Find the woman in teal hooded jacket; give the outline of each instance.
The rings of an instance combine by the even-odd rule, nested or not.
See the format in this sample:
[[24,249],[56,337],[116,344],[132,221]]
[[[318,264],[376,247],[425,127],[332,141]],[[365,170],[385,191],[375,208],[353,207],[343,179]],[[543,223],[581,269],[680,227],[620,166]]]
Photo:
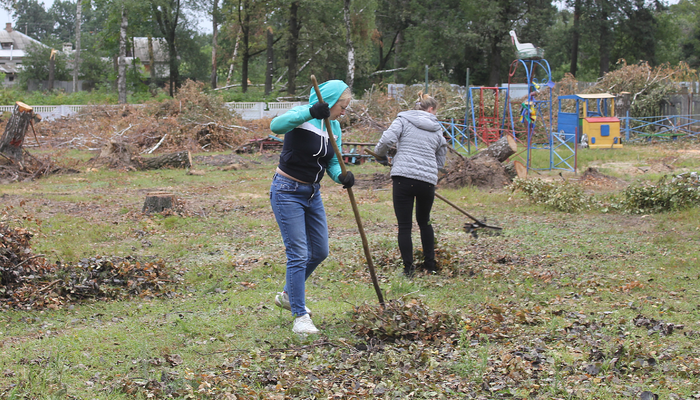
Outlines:
[[317,267],[328,255],[328,231],[325,211],[320,194],[320,181],[325,173],[346,189],[354,185],[354,177],[350,171],[343,175],[324,123],[324,118],[329,118],[333,135],[339,147],[341,143],[341,129],[337,118],[344,115],[352,97],[349,87],[343,81],[331,80],[318,86],[325,102],[318,101],[315,91],[311,90],[309,105],[298,106],[272,120],[270,127],[275,134],[285,134],[283,147],[270,190],[271,205],[282,235],[287,258],[286,271],[286,281],[283,291],[278,293],[274,300],[277,306],[290,310],[295,317],[293,332],[301,334],[319,333],[311,319],[311,312],[305,305],[305,282]]

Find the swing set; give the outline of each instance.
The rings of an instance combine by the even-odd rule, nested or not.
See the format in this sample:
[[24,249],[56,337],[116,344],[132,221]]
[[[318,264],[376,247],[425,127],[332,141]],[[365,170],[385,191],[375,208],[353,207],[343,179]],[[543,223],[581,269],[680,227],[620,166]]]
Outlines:
[[[469,87],[468,96],[468,103],[467,115],[465,119],[471,122],[471,129],[474,134],[474,144],[478,150],[479,142],[483,143],[487,146],[501,138],[504,132],[509,130],[507,117],[509,114],[512,126],[512,112],[510,112],[509,93],[509,87]],[[468,118],[469,114],[475,118]]]

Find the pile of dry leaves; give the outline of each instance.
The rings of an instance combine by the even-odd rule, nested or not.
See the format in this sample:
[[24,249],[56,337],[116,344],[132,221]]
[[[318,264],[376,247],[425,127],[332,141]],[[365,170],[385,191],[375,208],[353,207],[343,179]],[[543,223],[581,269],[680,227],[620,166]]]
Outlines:
[[434,340],[437,336],[449,337],[456,334],[460,325],[461,318],[458,314],[453,315],[431,311],[420,299],[397,299],[388,301],[382,306],[362,305],[355,308],[351,318],[353,331],[360,337],[373,338],[384,340],[406,339],[411,340]]
[[12,227],[0,220],[0,307],[29,310],[47,308],[58,309],[72,302],[88,299],[115,299],[133,296],[159,296],[172,294],[170,288],[181,281],[181,275],[169,273],[164,261],[148,262],[140,262],[131,257],[96,257],[82,260],[76,263],[49,263],[43,255],[33,253],[30,244],[33,233],[23,227]]

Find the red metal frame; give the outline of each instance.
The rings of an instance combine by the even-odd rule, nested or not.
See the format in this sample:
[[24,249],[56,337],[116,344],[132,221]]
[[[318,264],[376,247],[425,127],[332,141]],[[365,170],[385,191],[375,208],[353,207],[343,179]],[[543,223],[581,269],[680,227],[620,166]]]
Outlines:
[[[499,105],[499,87],[480,87],[480,109],[479,116],[477,120],[477,131],[482,141],[487,145],[497,141],[501,136],[499,125],[500,124]],[[486,115],[484,104],[484,89],[493,90],[494,94],[493,116]]]

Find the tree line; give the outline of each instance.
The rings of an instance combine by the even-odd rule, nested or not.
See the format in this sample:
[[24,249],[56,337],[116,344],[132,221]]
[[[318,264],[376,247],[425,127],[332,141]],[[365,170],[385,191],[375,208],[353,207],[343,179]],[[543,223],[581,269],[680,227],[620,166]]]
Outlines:
[[[171,95],[186,78],[207,82],[213,88],[237,85],[245,93],[251,84],[264,85],[266,94],[278,89],[293,95],[308,85],[306,77],[313,73],[321,80],[343,79],[357,91],[382,82],[414,84],[425,79],[427,65],[429,79],[459,84],[494,85],[507,82],[511,65],[516,56],[508,31],[515,30],[521,42],[528,42],[544,49],[555,81],[570,73],[581,81],[593,81],[619,66],[622,59],[628,64],[646,62],[652,65],[687,63],[692,69],[700,65],[700,0],[680,0],[676,5],[660,0],[427,0],[420,1],[398,0],[56,0],[47,11],[39,0],[0,0],[14,14],[16,29],[54,48],[67,41],[80,44],[78,73],[81,78],[98,82],[117,81],[135,91],[156,83],[156,77],[129,76],[129,67],[122,61],[131,51],[133,37],[163,38],[169,54],[169,76],[167,84]],[[46,71],[34,71],[29,64],[27,71],[37,75]],[[40,60],[46,54],[37,54],[36,66]]]

